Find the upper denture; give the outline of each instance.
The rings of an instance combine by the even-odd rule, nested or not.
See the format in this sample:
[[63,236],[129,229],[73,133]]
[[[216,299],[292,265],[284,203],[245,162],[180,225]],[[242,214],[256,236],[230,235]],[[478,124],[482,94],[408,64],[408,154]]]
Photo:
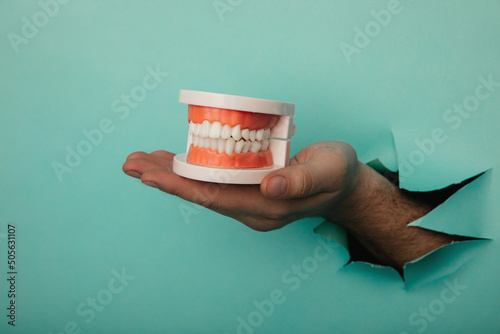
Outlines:
[[212,123],[216,121],[220,122],[222,126],[227,124],[231,127],[234,127],[239,124],[242,129],[256,130],[261,129],[271,128],[277,123],[279,116],[273,115],[226,109],[214,108],[201,106],[189,105],[188,112],[188,121],[195,123],[202,123],[205,121]]

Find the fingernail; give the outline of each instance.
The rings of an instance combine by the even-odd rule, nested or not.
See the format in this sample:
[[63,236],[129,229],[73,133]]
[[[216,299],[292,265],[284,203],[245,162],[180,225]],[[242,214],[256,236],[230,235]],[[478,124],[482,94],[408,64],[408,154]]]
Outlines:
[[156,184],[152,182],[143,182],[143,184],[144,184],[151,187],[155,188],[159,188],[160,187]]
[[141,178],[141,174],[137,172],[133,171],[126,171],[128,172],[124,172],[128,175],[135,178]]
[[285,177],[281,176],[275,176],[270,179],[267,185],[267,188],[268,196],[274,198],[274,197],[278,197],[282,195],[286,192],[287,186],[287,180]]

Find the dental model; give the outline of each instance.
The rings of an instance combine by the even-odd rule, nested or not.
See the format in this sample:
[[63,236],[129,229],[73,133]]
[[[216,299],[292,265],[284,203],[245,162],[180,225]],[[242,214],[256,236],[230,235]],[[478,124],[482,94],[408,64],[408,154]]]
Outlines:
[[221,94],[184,90],[180,90],[179,103],[188,104],[188,114],[189,130],[187,148],[187,153],[175,155],[173,165],[173,170],[176,174],[189,178],[208,182],[242,184],[259,184],[267,174],[288,165],[290,146],[290,140],[295,130],[293,119],[295,105],[291,103]]

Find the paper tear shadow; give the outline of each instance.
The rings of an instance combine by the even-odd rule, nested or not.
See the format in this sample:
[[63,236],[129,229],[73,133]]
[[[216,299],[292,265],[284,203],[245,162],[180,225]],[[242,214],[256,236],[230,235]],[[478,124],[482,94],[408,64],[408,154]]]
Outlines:
[[335,223],[329,221],[325,221],[314,229],[314,232],[319,235],[339,244],[341,250],[342,265],[341,270],[346,271],[351,271],[357,274],[365,275],[371,275],[376,274],[379,279],[387,279],[395,281],[401,281],[401,278],[398,272],[391,267],[383,266],[363,261],[352,261],[352,249],[349,245],[352,240],[344,229]]
[[405,290],[411,290],[429,283],[453,274],[457,272],[461,269],[468,263],[473,260],[473,254],[478,251],[480,247],[486,242],[491,241],[490,239],[478,239],[456,242],[442,247],[430,253],[418,260],[407,264],[404,269],[405,279]]
[[[487,156],[472,153],[475,151],[472,146],[464,146],[453,145],[453,141],[448,141],[444,144],[438,145],[426,135],[426,131],[422,131],[419,127],[413,127],[404,129],[392,128],[394,144],[398,165],[400,188],[415,192],[427,192],[445,188],[450,185],[460,183],[473,175],[477,175],[491,168],[491,164]],[[431,145],[428,147],[422,147],[427,145]]]
[[[487,231],[484,213],[488,204],[486,189],[491,185],[491,171],[489,170],[464,180],[461,184],[452,184],[445,188],[425,193],[418,193],[423,197],[430,195],[436,206],[433,210],[423,217],[409,224],[408,226],[416,226],[448,234],[464,237],[468,239],[443,246],[405,265],[403,273],[398,273],[395,269],[377,264],[376,259],[367,257],[363,247],[341,227],[331,221],[325,221],[314,229],[315,233],[340,244],[345,250],[344,264],[343,269],[365,274],[372,274],[392,280],[396,277],[404,280],[404,286],[406,290],[412,289],[452,274],[458,271],[472,259],[471,253],[478,245],[490,240],[491,231]],[[391,176],[397,178],[397,174],[386,169],[381,162],[377,160],[368,164],[373,168],[390,179]],[[470,211],[472,207],[475,215],[471,218]],[[358,253],[365,253],[363,257],[359,257]]]

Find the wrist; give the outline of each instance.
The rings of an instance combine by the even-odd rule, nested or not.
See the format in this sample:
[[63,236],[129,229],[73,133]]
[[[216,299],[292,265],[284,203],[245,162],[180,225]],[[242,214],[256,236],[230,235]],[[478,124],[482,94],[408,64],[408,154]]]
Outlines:
[[378,187],[385,186],[377,177],[374,179],[373,171],[370,167],[358,161],[354,167],[350,184],[338,197],[338,201],[332,206],[324,217],[326,219],[336,223],[344,227],[355,228],[360,222],[366,220],[364,219],[373,204],[373,200],[376,200],[376,196],[374,196],[376,185],[375,183],[379,183]]
[[373,255],[377,258],[380,264],[391,266],[399,270],[408,262],[420,257],[437,248],[452,241],[450,236],[416,227],[408,228],[407,224],[423,216],[432,210],[432,206],[417,200],[409,193],[397,187],[371,168],[361,163],[353,191],[325,217],[343,227]]

